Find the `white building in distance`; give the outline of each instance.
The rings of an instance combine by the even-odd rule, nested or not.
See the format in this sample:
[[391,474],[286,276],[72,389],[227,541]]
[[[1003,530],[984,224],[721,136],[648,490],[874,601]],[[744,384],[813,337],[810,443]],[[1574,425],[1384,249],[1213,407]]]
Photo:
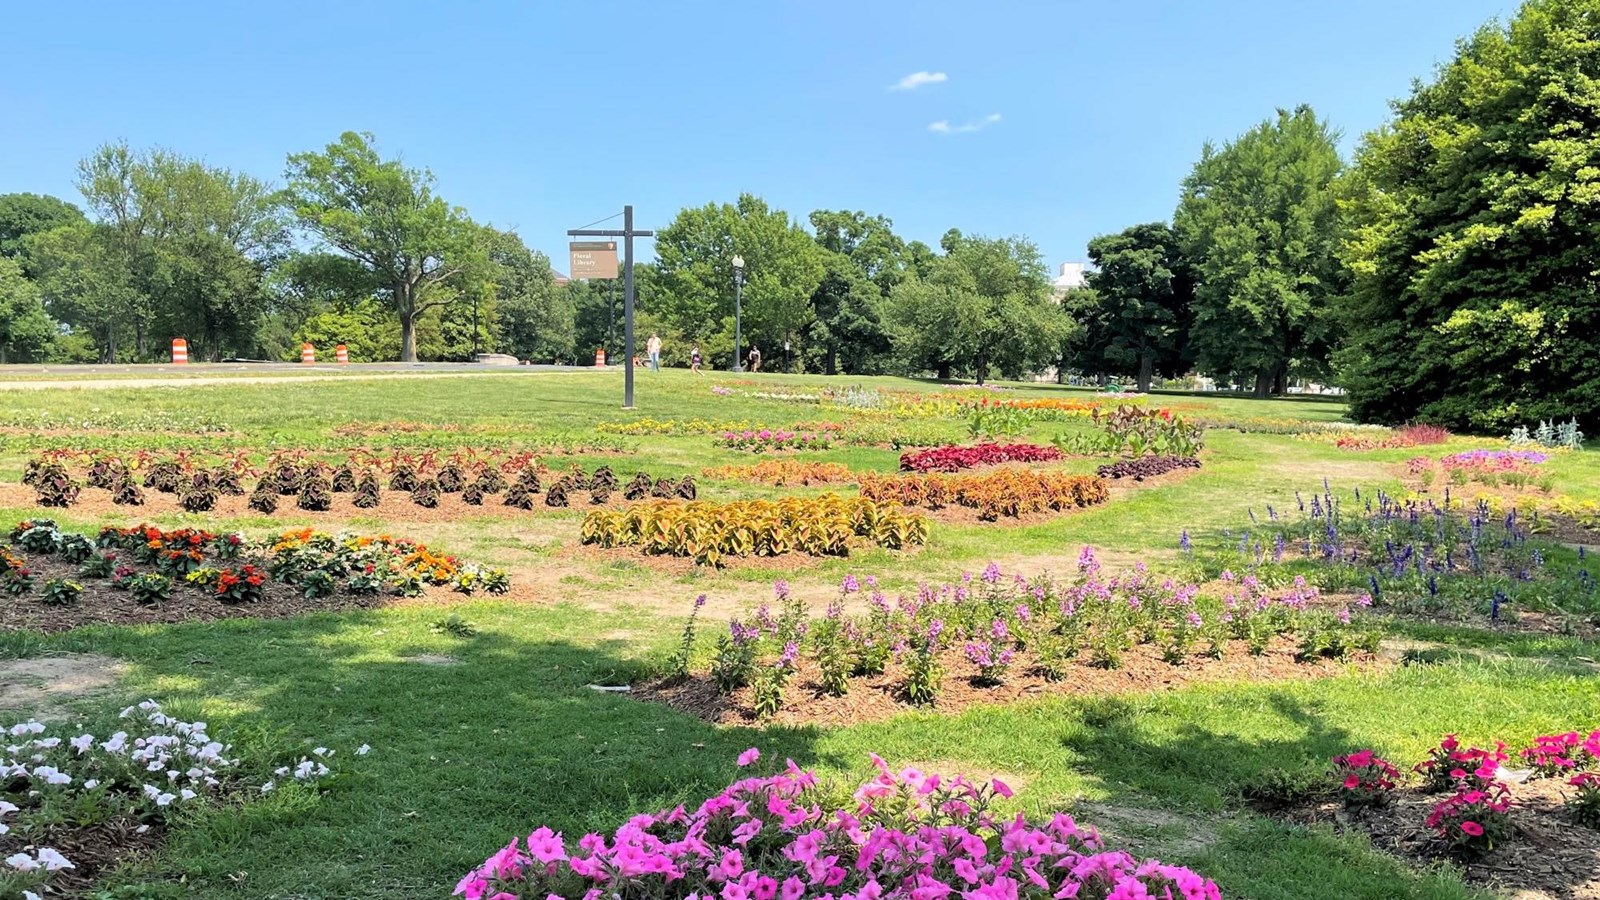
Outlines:
[[1052,292],[1058,298],[1068,291],[1086,286],[1086,264],[1082,262],[1064,262],[1059,265],[1059,275],[1052,280]]

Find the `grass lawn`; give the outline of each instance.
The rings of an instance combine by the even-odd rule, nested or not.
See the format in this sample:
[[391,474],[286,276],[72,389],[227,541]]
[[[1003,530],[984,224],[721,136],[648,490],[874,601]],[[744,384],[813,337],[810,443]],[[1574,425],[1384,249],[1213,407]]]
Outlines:
[[[324,793],[287,789],[241,805],[195,807],[179,816],[163,850],[108,877],[108,896],[271,898],[446,897],[460,875],[510,838],[544,822],[568,833],[612,829],[631,814],[705,797],[737,776],[732,759],[747,746],[847,779],[867,774],[869,753],[941,771],[1000,774],[1019,789],[1010,804],[1033,815],[1069,808],[1139,853],[1190,866],[1218,881],[1226,898],[1480,898],[1449,865],[1417,870],[1352,835],[1286,824],[1251,812],[1242,795],[1274,772],[1321,773],[1332,755],[1367,746],[1399,759],[1417,759],[1447,731],[1480,741],[1600,727],[1594,641],[1412,623],[1392,626],[1393,636],[1443,647],[1412,662],[1318,680],[1220,684],[1110,697],[1051,696],[945,714],[919,711],[846,727],[727,727],[590,687],[635,682],[665,671],[693,596],[711,594],[715,619],[765,598],[779,575],[821,607],[847,572],[877,575],[889,589],[907,589],[999,561],[1008,572],[1067,572],[1086,543],[1114,562],[1144,560],[1158,572],[1182,569],[1179,533],[1211,540],[1316,488],[1399,491],[1404,459],[1440,448],[1355,452],[1285,434],[1208,430],[1203,469],[1190,477],[1116,494],[1108,504],[1029,524],[935,522],[926,547],[764,567],[673,568],[577,548],[582,509],[511,514],[497,505],[470,519],[430,522],[385,515],[401,494],[345,524],[283,508],[274,519],[182,514],[145,515],[151,521],[262,533],[294,524],[390,531],[509,569],[524,589],[514,600],[472,599],[292,618],[128,627],[91,626],[52,636],[11,633],[0,640],[0,656],[99,653],[126,664],[113,688],[68,704],[88,729],[109,731],[117,709],[150,696],[277,761],[321,745],[340,749],[342,776]],[[846,386],[933,393],[938,386],[903,379],[667,373],[639,373],[637,410],[622,411],[617,373],[507,373],[462,377],[7,391],[0,380],[0,485],[14,484],[36,450],[55,448],[250,450],[582,446],[579,461],[675,478],[754,459],[697,435],[600,434],[597,423],[700,419],[776,427],[850,417],[838,407],[755,396]],[[1322,397],[1272,401],[1175,393],[1150,400],[1222,417],[1337,422],[1343,407]],[[1566,454],[1548,464],[1558,493],[1600,499],[1600,480],[1584,454]],[[891,472],[898,450],[838,446],[802,457]],[[701,479],[702,500],[821,492]],[[63,525],[133,524],[139,511],[90,512],[50,510]],[[1050,385],[1011,385],[1003,397],[1087,398],[1087,391]],[[45,512],[3,493],[0,526]],[[1083,423],[1035,420],[1025,437],[1042,443]],[[963,420],[895,422],[967,439]],[[449,613],[473,623],[477,635],[458,636],[430,627]],[[1462,438],[1448,449],[1491,445]]]

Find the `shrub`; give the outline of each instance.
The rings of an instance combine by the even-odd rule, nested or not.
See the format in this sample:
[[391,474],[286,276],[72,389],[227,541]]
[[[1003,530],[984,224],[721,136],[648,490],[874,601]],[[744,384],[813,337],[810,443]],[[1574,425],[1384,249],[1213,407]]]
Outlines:
[[273,467],[269,477],[272,488],[279,496],[288,496],[300,494],[307,473],[298,465],[292,462],[282,462]]
[[[766,778],[744,778],[702,803],[632,818],[610,838],[591,833],[569,849],[562,836],[545,827],[507,845],[461,879],[455,892],[466,900],[545,900],[549,897],[610,896],[682,900],[689,897],[743,897],[746,883],[751,897],[792,900],[824,889],[836,896],[904,900],[963,896],[976,900],[1022,897],[1134,898],[1181,897],[1191,900],[1221,900],[1218,887],[1190,870],[1107,851],[1098,833],[1061,814],[1039,827],[1022,818],[1004,820],[990,812],[995,800],[1012,794],[1000,780],[978,787],[961,777],[943,778],[908,768],[896,774],[874,754],[877,776],[854,792],[854,802],[840,802],[848,790],[818,784],[815,774],[794,768]],[[761,755],[752,748],[739,757],[740,766],[754,764]],[[1020,890],[1021,873],[1038,880]]]
[[263,595],[262,586],[268,578],[266,573],[252,565],[243,565],[236,570],[232,569],[223,570],[216,581],[216,599],[220,602],[228,604],[253,603],[259,602]]
[[42,507],[59,508],[66,508],[76,502],[81,492],[81,488],[62,465],[52,463],[44,466],[38,471],[33,484],[37,495],[37,504]]
[[1340,783],[1341,796],[1347,806],[1383,805],[1387,803],[1400,782],[1401,774],[1397,768],[1387,761],[1379,757],[1371,750],[1361,750],[1352,753],[1333,757],[1332,762],[1335,777]]
[[692,476],[684,476],[676,485],[672,491],[672,495],[679,499],[691,501],[695,500],[697,496],[697,486]]
[[379,481],[372,471],[368,470],[363,473],[355,488],[352,502],[355,507],[363,509],[369,509],[377,507],[380,502],[380,490]]
[[181,467],[175,462],[168,460],[164,460],[155,463],[148,469],[143,480],[144,487],[153,488],[162,493],[175,493],[179,488],[182,474]]
[[1482,856],[1491,851],[1511,833],[1509,792],[1503,783],[1493,782],[1484,787],[1461,788],[1458,792],[1435,805],[1425,823],[1454,850],[1469,856]]
[[46,582],[39,600],[46,605],[63,606],[75,604],[81,596],[83,589],[81,584],[69,580],[56,578]]
[[232,469],[225,467],[216,467],[211,470],[209,476],[210,482],[219,494],[234,496],[243,496],[245,492],[238,473]]
[[400,462],[395,465],[391,474],[389,486],[390,490],[409,492],[416,489],[419,479],[416,468],[412,463]]
[[58,533],[54,541],[55,551],[65,562],[74,564],[86,561],[94,554],[94,545],[84,536],[77,534]]
[[[516,483],[529,493],[538,493],[542,490],[542,486],[538,471],[534,466],[526,466],[518,472]],[[615,486],[615,477],[613,475],[609,480],[610,485]],[[599,478],[599,470],[595,476]],[[604,470],[609,473],[609,469]]]
[[358,489],[357,480],[353,468],[349,465],[340,465],[333,470],[330,487],[334,493],[353,493]]
[[520,481],[511,485],[504,493],[504,505],[524,510],[532,510],[535,506],[535,494],[529,492]]
[[601,465],[595,470],[588,486],[591,491],[602,490],[609,492],[616,490],[619,486],[619,481],[611,467],[607,465]]
[[448,463],[441,467],[436,477],[436,481],[440,491],[444,493],[459,493],[466,485],[465,477],[460,466],[454,463]]
[[132,478],[124,476],[113,488],[113,503],[119,505],[130,505],[134,506],[143,505],[145,498],[142,489],[136,484]]
[[319,471],[309,470],[303,475],[296,505],[301,509],[311,511],[328,511],[332,504],[332,494],[329,479]]
[[278,502],[278,496],[275,490],[266,489],[259,485],[247,500],[247,506],[252,510],[270,515],[276,511]]
[[1488,750],[1476,747],[1462,747],[1456,735],[1450,733],[1442,739],[1440,745],[1431,750],[1428,758],[1413,768],[1424,777],[1424,789],[1432,791],[1461,790],[1465,787],[1486,788],[1497,781],[1500,765],[1508,759],[1503,742],[1497,742],[1495,750]]
[[179,492],[179,505],[187,512],[207,512],[214,509],[218,496],[217,490],[213,487],[208,479],[197,477]]
[[1040,462],[1061,459],[1062,453],[1055,448],[1023,443],[1005,444],[986,443],[967,447],[947,446],[918,451],[908,451],[900,456],[900,468],[905,471],[924,472],[955,472],[962,469],[1008,462]]
[[653,481],[645,472],[638,472],[624,489],[624,500],[635,501],[641,500],[649,496],[653,486]]
[[440,489],[437,481],[432,478],[423,478],[418,480],[415,487],[411,492],[412,502],[421,507],[431,509],[438,507],[440,500]]
[[334,576],[324,569],[313,569],[306,572],[300,577],[299,584],[305,599],[319,599],[333,595],[338,590],[338,583]]
[[486,492],[482,486],[476,481],[465,486],[462,491],[462,501],[470,505],[482,505]]
[[157,606],[170,599],[173,583],[171,579],[159,574],[146,573],[131,577],[127,583],[126,587],[135,603],[146,606]]
[[[86,473],[86,482],[88,486],[102,489],[111,490],[129,477],[127,467],[118,457],[97,457],[90,465]],[[32,480],[25,478],[23,483],[32,484]]]
[[110,551],[96,552],[86,561],[79,571],[80,577],[89,578],[108,578],[115,572],[117,553]]
[[545,495],[545,505],[555,508],[564,508],[569,505],[568,482],[563,479],[551,484]]
[[475,482],[483,493],[499,493],[506,489],[507,483],[504,477],[497,467],[490,466],[483,466]]
[[1574,822],[1580,825],[1593,829],[1600,830],[1600,773],[1589,772],[1576,775],[1569,779],[1568,785],[1577,789],[1574,795],[1566,799],[1566,807]]

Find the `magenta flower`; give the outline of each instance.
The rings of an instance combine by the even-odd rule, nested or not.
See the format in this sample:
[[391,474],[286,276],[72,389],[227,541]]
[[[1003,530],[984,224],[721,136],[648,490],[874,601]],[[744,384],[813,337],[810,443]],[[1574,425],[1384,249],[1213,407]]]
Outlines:
[[751,747],[743,752],[738,756],[737,763],[738,767],[747,767],[759,760],[761,756],[759,748]]

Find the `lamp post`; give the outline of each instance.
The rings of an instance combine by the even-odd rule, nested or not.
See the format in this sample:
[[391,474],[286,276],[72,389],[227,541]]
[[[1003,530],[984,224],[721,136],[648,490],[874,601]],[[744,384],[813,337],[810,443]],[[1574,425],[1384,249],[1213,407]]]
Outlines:
[[732,258],[733,276],[736,294],[735,337],[734,355],[732,371],[737,372],[743,372],[741,355],[742,343],[742,285],[744,281],[744,261],[741,255],[736,255]]

